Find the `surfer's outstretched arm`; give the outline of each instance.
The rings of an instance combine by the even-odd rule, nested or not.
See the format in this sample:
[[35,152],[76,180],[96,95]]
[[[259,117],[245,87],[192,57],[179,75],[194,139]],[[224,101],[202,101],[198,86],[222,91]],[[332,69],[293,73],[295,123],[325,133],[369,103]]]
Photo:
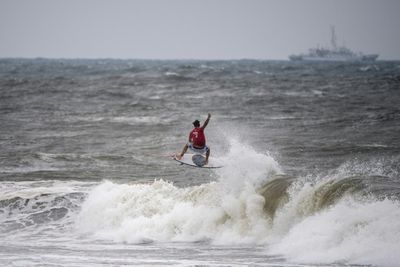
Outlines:
[[182,159],[183,156],[186,152],[188,148],[188,144],[186,144],[183,149],[181,153],[182,154],[177,155],[177,157],[179,160]]
[[204,128],[202,129],[206,128],[206,127],[208,124],[211,117],[211,114],[209,113],[208,112],[208,116],[203,125],[201,128]]

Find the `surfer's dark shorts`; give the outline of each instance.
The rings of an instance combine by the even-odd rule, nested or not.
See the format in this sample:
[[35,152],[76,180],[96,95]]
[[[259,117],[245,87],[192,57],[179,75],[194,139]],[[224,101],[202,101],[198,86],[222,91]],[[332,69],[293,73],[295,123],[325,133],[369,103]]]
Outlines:
[[208,152],[206,151],[210,151],[209,150],[208,146],[206,146],[200,149],[198,148],[193,147],[193,144],[192,143],[188,143],[188,145],[189,149],[196,153],[200,154],[204,154]]

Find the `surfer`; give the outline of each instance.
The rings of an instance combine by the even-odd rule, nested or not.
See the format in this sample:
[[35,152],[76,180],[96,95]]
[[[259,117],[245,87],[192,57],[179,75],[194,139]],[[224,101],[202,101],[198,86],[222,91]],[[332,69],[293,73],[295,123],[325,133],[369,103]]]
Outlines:
[[205,165],[208,163],[208,159],[210,154],[210,149],[206,144],[206,140],[204,132],[204,130],[208,124],[211,117],[211,113],[208,113],[208,116],[203,125],[200,128],[200,121],[196,119],[193,123],[194,129],[190,132],[189,137],[189,141],[184,147],[180,155],[176,156],[180,161],[186,152],[189,147],[193,152],[200,154],[206,154]]

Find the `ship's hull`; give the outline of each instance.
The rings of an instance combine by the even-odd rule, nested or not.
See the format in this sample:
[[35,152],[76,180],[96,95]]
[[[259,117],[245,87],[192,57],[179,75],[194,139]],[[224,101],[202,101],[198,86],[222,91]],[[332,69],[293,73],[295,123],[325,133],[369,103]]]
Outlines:
[[341,62],[369,62],[374,61],[378,58],[378,54],[370,54],[372,55],[351,56],[344,56],[336,55],[331,57],[327,56],[323,57],[314,56],[302,55],[293,55],[289,56],[289,59],[293,61],[315,61],[319,62],[320,61]]

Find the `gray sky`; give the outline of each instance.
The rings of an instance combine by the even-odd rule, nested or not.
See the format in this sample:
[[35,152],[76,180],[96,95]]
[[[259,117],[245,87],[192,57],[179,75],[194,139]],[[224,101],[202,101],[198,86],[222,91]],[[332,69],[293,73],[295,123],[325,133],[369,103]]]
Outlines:
[[44,0],[0,0],[0,57],[98,58],[198,59],[237,59],[244,58],[267,59],[287,59],[288,54],[306,52],[309,48],[319,45],[330,46],[330,25],[335,25],[339,44],[344,44],[353,50],[365,53],[380,53],[380,59],[400,59],[400,0],[218,0]]

